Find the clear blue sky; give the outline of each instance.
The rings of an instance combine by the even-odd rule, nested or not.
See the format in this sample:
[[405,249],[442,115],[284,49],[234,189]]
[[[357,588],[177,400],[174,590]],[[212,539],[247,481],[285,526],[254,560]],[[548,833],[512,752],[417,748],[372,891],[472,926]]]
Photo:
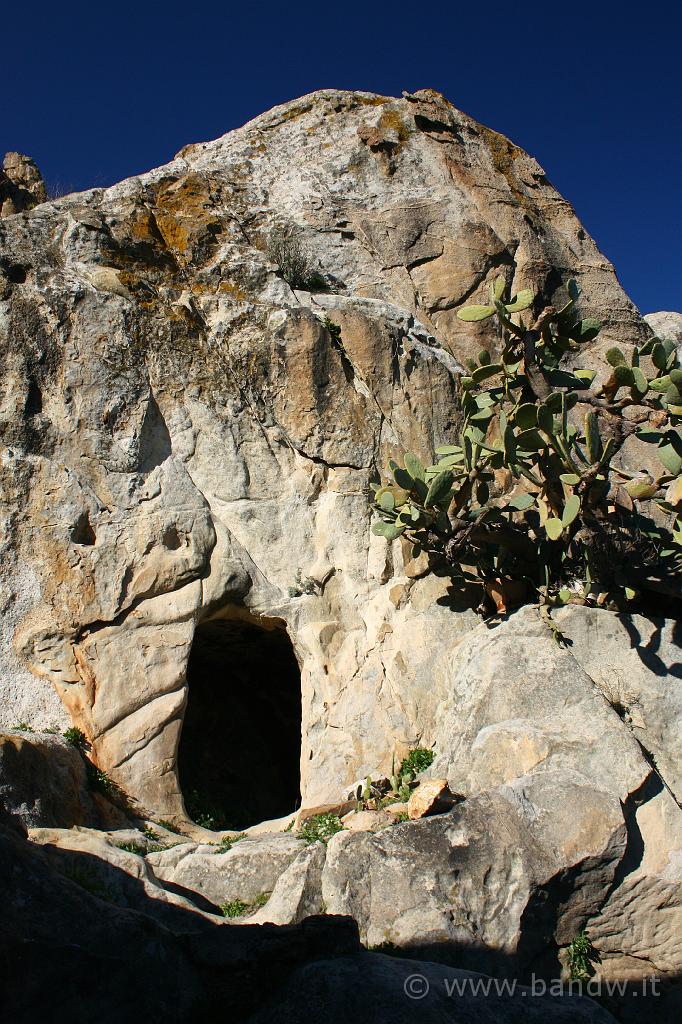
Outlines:
[[222,2],[101,2],[48,4],[40,0],[29,4],[5,4],[2,15],[2,99],[0,103],[0,153],[12,148],[33,155],[49,183],[78,189],[109,184],[167,161],[186,143],[214,138],[278,103],[324,86],[368,90],[394,95],[424,87],[435,87],[466,113],[506,135],[534,155],[615,266],[623,286],[643,312],[664,309],[682,310],[682,15],[679,0],[650,0],[635,6],[603,0],[514,4],[476,0],[440,2],[276,3]]

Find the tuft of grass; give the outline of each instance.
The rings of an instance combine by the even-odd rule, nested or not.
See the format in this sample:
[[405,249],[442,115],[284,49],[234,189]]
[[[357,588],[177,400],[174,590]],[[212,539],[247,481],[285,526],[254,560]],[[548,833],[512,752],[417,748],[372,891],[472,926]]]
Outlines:
[[266,905],[271,896],[271,892],[261,892],[254,897],[250,902],[246,902],[240,899],[236,899],[222,904],[220,908],[224,916],[230,918],[242,917],[251,912],[259,909]]
[[63,731],[64,738],[81,753],[90,748],[90,745],[84,733],[78,727],[70,727]]
[[595,972],[592,964],[599,961],[599,955],[592,945],[587,933],[583,930],[574,938],[567,948],[570,976],[572,980],[587,981]]
[[116,843],[119,849],[126,851],[139,856],[143,856],[147,851],[145,847],[139,844],[133,842],[127,843]]
[[161,818],[158,822],[159,826],[163,827],[166,830],[175,834],[180,835],[184,835],[184,833],[176,826],[172,823]]
[[300,228],[290,224],[273,228],[267,240],[266,253],[271,262],[276,264],[279,274],[292,289],[312,291],[326,290],[326,281],[319,272],[315,270],[309,255],[302,243]]
[[215,831],[228,827],[224,810],[216,805],[207,797],[194,789],[189,792],[186,797],[186,806],[189,817],[198,825],[208,830]]
[[427,769],[432,763],[434,759],[434,755],[433,751],[427,748],[418,747],[411,749],[402,762],[399,771],[400,776],[410,775],[415,776]]
[[298,838],[304,839],[309,845],[319,841],[326,844],[334,835],[343,829],[343,825],[337,815],[328,812],[313,816],[305,821],[302,825],[297,834]]
[[243,916],[249,908],[249,905],[240,899],[235,899],[221,905],[220,908],[224,916],[228,918],[235,918]]
[[113,780],[108,776],[106,772],[100,769],[86,758],[85,760],[87,781],[90,789],[106,797],[110,798],[116,793],[117,787]]
[[227,836],[222,838],[220,842],[219,847],[215,852],[217,854],[222,854],[228,852],[234,845],[236,843],[247,837],[245,833],[241,833],[237,835],[229,837]]
[[148,826],[146,826],[140,830],[142,834],[148,839],[152,841],[157,841],[160,839],[160,835],[155,830]]
[[31,726],[24,722],[20,722],[11,727],[14,731],[27,732],[33,733],[34,729]]
[[325,317],[323,322],[325,328],[331,337],[333,342],[338,345],[341,339],[341,327],[330,319],[329,317]]
[[395,815],[395,820],[394,824],[398,824],[403,823],[409,821],[409,816],[407,812],[401,812]]

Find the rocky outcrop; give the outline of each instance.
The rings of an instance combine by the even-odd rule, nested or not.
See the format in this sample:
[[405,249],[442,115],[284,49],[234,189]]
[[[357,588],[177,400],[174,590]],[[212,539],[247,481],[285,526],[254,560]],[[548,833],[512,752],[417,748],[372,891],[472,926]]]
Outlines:
[[[464,325],[455,315],[460,304],[486,297],[489,281],[501,274],[512,289],[533,288],[539,304],[561,300],[569,277],[580,281],[582,314],[606,314],[604,331],[588,359],[597,364],[612,341],[626,345],[652,335],[593,243],[532,158],[428,90],[399,99],[326,90],[275,109],[216,142],[186,147],[171,164],[107,189],[72,196],[5,219],[0,226],[2,517],[0,685],[3,725],[83,729],[95,764],[119,786],[138,813],[189,831],[178,751],[199,646],[208,645],[204,729],[196,728],[196,758],[226,774],[246,816],[251,776],[281,781],[268,749],[256,756],[229,713],[251,700],[253,723],[291,718],[263,677],[278,674],[277,657],[255,675],[240,668],[240,650],[255,634],[285,637],[300,665],[300,784],[302,807],[346,810],[359,780],[383,778],[414,745],[434,748],[430,778],[445,780],[459,801],[446,812],[403,823],[371,811],[371,829],[344,829],[322,847],[304,847],[296,835],[250,835],[225,852],[193,841],[130,862],[105,839],[43,835],[40,865],[88,853],[132,877],[142,903],[159,887],[194,903],[201,928],[250,933],[206,918],[220,902],[273,896],[250,920],[286,926],[320,910],[354,917],[365,943],[459,958],[457,965],[501,976],[565,972],[567,948],[584,927],[598,948],[603,977],[675,976],[682,968],[680,949],[679,645],[675,623],[572,607],[557,618],[568,644],[560,648],[533,609],[523,609],[490,629],[399,543],[388,546],[369,531],[368,485],[398,451],[429,452],[451,439],[457,420],[456,379],[462,360],[482,347],[497,350],[490,323]],[[268,257],[274,228],[300,248],[298,279]],[[402,984],[402,967],[367,959],[379,985]],[[127,913],[138,912],[128,889],[112,887]],[[164,916],[187,911],[162,898]],[[194,816],[215,825],[212,809]],[[304,984],[320,985],[312,968]]]
[[[634,339],[648,332],[606,261],[532,159],[428,90],[400,100],[329,90],[276,109],[214,143],[188,147],[169,165],[109,189],[71,196],[6,221],[2,235],[4,268],[2,319],[5,395],[2,405],[4,520],[9,528],[3,567],[6,618],[14,639],[0,667],[9,716],[39,675],[51,685],[92,744],[94,758],[132,797],[158,816],[183,818],[175,755],[187,696],[186,668],[197,621],[242,612],[259,624],[285,626],[301,664],[303,733],[301,784],[305,805],[339,798],[337,791],[417,743],[434,708],[430,679],[444,634],[453,642],[476,622],[473,614],[454,616],[442,605],[445,589],[368,532],[367,484],[399,448],[427,452],[450,437],[457,414],[454,377],[461,358],[495,341],[488,326],[463,325],[454,314],[461,303],[485,294],[490,278],[502,273],[512,287],[531,286],[543,301],[557,297],[571,275],[580,281],[583,311],[608,310],[607,339]],[[324,291],[291,290],[266,255],[269,232],[282,223],[293,225],[310,264],[324,280]],[[43,688],[34,725],[62,724],[64,712]],[[298,573],[309,589],[292,597]]]
[[244,1022],[265,998],[262,981],[267,977],[270,990],[284,982],[296,967],[320,957],[358,953],[357,932],[351,921],[313,918],[296,928],[233,928],[221,925],[182,898],[159,887],[141,857],[122,851],[88,833],[42,832],[40,848],[21,837],[10,818],[0,822],[0,890],[3,912],[0,922],[0,950],[3,967],[0,982],[4,1014],[21,1024],[41,1015],[57,1024],[95,1020],[108,1024],[120,1020],[122,1015],[162,1016],[173,1024],[217,1020],[229,1012],[230,1019]]
[[34,208],[38,204],[45,202],[47,197],[44,181],[35,163],[30,157],[14,152],[9,152],[5,154],[0,175],[0,219]]
[[644,319],[658,337],[662,339],[668,339],[682,344],[682,314],[678,312],[662,311],[645,315]]
[[[237,900],[249,905],[258,897],[272,893],[276,882],[303,849],[304,843],[294,836],[275,833],[241,839],[231,848],[181,843],[170,850],[149,854],[148,861],[158,879],[204,896],[217,908],[226,903]],[[285,923],[294,923],[293,918]]]
[[8,812],[19,816],[26,826],[34,827],[82,825],[95,822],[97,812],[88,788],[85,765],[79,753],[62,737],[46,734],[38,735],[19,730],[0,734],[0,801]]

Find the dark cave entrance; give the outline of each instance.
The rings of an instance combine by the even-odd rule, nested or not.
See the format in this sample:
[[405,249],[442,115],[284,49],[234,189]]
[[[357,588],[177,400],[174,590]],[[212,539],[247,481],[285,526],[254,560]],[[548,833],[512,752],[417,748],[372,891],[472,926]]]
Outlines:
[[282,817],[297,808],[300,802],[301,687],[299,667],[289,638],[284,628],[267,628],[250,617],[208,620],[196,627],[187,673],[188,697],[178,752],[179,779],[188,814],[197,823],[211,829],[243,829],[267,819]]

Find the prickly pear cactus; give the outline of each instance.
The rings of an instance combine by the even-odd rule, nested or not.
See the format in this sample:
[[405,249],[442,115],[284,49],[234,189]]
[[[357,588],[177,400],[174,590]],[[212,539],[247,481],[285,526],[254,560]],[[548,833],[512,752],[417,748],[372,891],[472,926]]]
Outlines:
[[[435,463],[426,466],[414,453],[406,452],[401,464],[390,462],[390,480],[375,486],[373,502],[378,516],[371,529],[390,541],[404,536],[412,544],[414,556],[426,551],[433,569],[447,572],[461,588],[478,588],[489,611],[537,599],[544,607],[573,602],[621,607],[653,590],[680,597],[682,552],[682,375],[674,343],[653,338],[627,358],[619,348],[610,348],[606,356],[612,372],[601,386],[593,389],[594,369],[563,369],[564,357],[598,336],[601,323],[576,315],[577,286],[572,281],[564,308],[548,307],[536,318],[520,316],[534,305],[531,291],[523,291],[505,303],[502,277],[490,288],[490,304],[465,307],[457,315],[468,323],[496,316],[501,328],[501,356],[495,361],[483,350],[460,379],[461,428],[453,443],[437,448]],[[632,433],[655,449],[664,471],[659,477],[614,468],[614,458]],[[623,414],[628,406],[639,406],[638,423]]]

